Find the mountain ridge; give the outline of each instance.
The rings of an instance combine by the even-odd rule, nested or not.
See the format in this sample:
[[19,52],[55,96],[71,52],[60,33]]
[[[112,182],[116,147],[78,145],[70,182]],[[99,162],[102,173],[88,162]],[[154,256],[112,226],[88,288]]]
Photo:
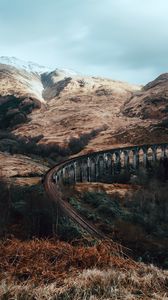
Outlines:
[[35,137],[42,136],[38,143],[46,145],[53,144],[63,148],[68,147],[69,142],[74,139],[80,141],[83,136],[92,136],[92,131],[97,133],[85,143],[81,153],[85,153],[95,150],[101,150],[105,148],[142,143],[147,143],[164,142],[168,140],[167,123],[166,110],[167,112],[167,75],[163,75],[151,83],[144,87],[110,79],[95,77],[83,76],[79,74],[68,74],[62,70],[57,69],[47,72],[39,74],[22,68],[11,65],[0,64],[0,128],[9,130],[18,137]]

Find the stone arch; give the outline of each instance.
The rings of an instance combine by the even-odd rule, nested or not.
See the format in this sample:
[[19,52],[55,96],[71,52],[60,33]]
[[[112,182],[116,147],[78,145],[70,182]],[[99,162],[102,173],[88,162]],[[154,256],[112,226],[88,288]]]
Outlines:
[[63,179],[64,183],[69,183],[70,175],[69,170],[69,166],[64,166],[66,167],[63,167],[62,171],[63,175]]
[[73,163],[69,165],[69,179],[70,183],[76,182],[75,181],[75,168]]
[[75,176],[76,182],[80,182],[81,180],[81,176],[82,168],[80,160],[76,160],[74,163],[75,172]]
[[120,160],[120,151],[115,151],[113,154],[113,160],[114,164],[117,164]]
[[152,162],[153,158],[153,151],[152,147],[149,147],[147,150],[147,160],[148,162]]
[[127,155],[126,151],[122,150],[124,151],[121,151],[120,156],[120,160],[121,168],[127,167],[126,166],[126,155]]
[[134,155],[133,160],[134,158],[133,165],[134,169],[138,169],[139,167],[139,149],[136,147],[134,150]]
[[97,165],[98,163],[98,170],[99,176],[102,176],[104,173],[104,158],[103,154],[102,154],[98,156]]
[[147,152],[148,148],[145,146],[143,146],[142,149],[144,153],[143,156],[143,166],[146,167],[147,165]]
[[120,151],[115,151],[113,155],[114,160],[114,164],[113,169],[114,167],[114,173],[120,173],[121,168],[120,155]]
[[129,152],[128,156],[129,158],[129,165],[133,167],[134,159],[134,151],[132,148]]
[[81,167],[82,170],[80,171],[82,171],[81,174],[82,172],[81,177],[82,181],[87,181],[88,173],[88,163],[87,158],[86,158],[82,160]]
[[90,179],[91,181],[95,181],[96,177],[96,158],[95,157],[91,157],[90,160]]
[[111,173],[113,176],[114,172],[115,166],[116,157],[114,152],[112,153],[111,154]]
[[61,170],[59,170],[56,175],[57,183],[59,183],[59,185],[62,181],[62,176],[63,178]]
[[105,152],[104,159],[104,164],[105,172],[108,174],[112,174],[112,165],[113,163],[112,154],[108,152],[106,154]]
[[161,146],[162,150],[162,158],[165,158],[166,157],[168,153],[167,149],[167,145],[163,145]]
[[129,150],[123,150],[124,156],[124,168],[128,168],[129,166]]
[[139,163],[140,165],[144,165],[144,149],[142,148],[141,147],[138,151],[139,159]]
[[160,144],[158,147],[157,145],[156,152],[156,159],[159,160],[162,158],[162,148]]

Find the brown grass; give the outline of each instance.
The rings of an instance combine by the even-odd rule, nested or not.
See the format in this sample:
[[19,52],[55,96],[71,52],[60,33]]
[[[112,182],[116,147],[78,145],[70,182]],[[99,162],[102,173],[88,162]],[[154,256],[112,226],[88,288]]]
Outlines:
[[135,264],[132,260],[121,257],[117,254],[115,245],[105,242],[101,242],[94,246],[85,247],[81,245],[75,246],[63,242],[48,240],[35,240],[22,242],[18,240],[7,240],[0,243],[0,299],[4,300],[8,299],[27,300],[67,300],[94,300],[127,299],[131,300],[136,299],[168,299],[168,271],[163,271],[155,267],[142,264]]
[[141,264],[141,267],[137,269],[124,269],[112,268],[105,270],[100,270],[96,268],[84,270],[78,274],[74,274],[70,279],[70,277],[65,280],[63,285],[59,286],[56,281],[52,283],[43,285],[36,285],[25,282],[21,284],[17,284],[13,282],[7,284],[5,281],[1,281],[0,286],[0,299],[4,300],[8,299],[27,300],[101,300],[119,299],[122,300],[126,299],[131,300],[141,299],[148,300],[146,299],[159,300],[168,300],[168,271],[162,271],[155,267]]
[[19,283],[21,282],[28,281],[35,284],[41,284],[55,282],[60,286],[67,276],[72,276],[80,271],[84,269],[96,267],[102,269],[111,266],[130,269],[135,268],[136,264],[132,261],[119,256],[118,253],[118,249],[114,245],[107,242],[98,243],[97,245],[88,247],[84,246],[74,246],[68,243],[48,240],[34,240],[22,242],[18,240],[7,240],[0,243],[0,280],[4,280],[4,275],[9,281],[13,280]]

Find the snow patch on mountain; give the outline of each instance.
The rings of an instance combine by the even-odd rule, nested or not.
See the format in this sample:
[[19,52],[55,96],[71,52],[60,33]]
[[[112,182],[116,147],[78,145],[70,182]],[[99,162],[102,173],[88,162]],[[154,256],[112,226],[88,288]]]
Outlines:
[[58,69],[56,70],[64,72],[65,76],[76,76],[81,74],[73,70],[64,68],[60,70]]
[[42,66],[36,63],[29,61],[27,62],[23,60],[17,59],[16,57],[12,57],[2,56],[0,58],[0,64],[3,64],[12,66],[18,69],[22,69],[28,72],[41,74],[47,72],[51,72],[52,70],[53,69],[43,66]]
[[46,103],[46,102],[43,98],[42,93],[43,95],[43,89],[44,91],[43,85],[41,81],[41,80],[38,79],[38,77],[34,78],[28,79],[25,78],[24,81],[22,77],[22,83],[23,81],[26,87],[27,85],[27,90],[30,96],[32,94],[42,103]]
[[[0,69],[4,74],[1,79],[1,86],[4,86],[1,89],[1,95],[3,89],[3,94],[10,94],[13,90],[17,91],[19,95],[24,93],[26,96],[30,96],[34,97],[45,105],[46,101],[43,96],[45,88],[46,88],[43,83],[43,77],[52,78],[53,84],[58,82],[62,80],[67,80],[68,77],[76,77],[77,73],[71,70],[65,69],[60,69],[56,68],[54,71],[53,69],[38,65],[37,63],[29,62],[13,57],[1,56],[0,59]],[[5,71],[6,70],[9,72],[5,73]],[[11,75],[8,77],[9,73]]]
[[28,62],[17,58],[15,57],[1,56],[0,59],[0,64],[3,64],[15,67],[15,68],[24,70],[28,72],[35,73],[40,75],[47,72],[48,73],[53,72],[51,71],[56,71],[59,73],[63,73],[64,76],[76,76],[80,74],[70,69],[62,68],[61,69],[57,68],[53,69],[49,67],[39,65],[39,64],[29,61]]

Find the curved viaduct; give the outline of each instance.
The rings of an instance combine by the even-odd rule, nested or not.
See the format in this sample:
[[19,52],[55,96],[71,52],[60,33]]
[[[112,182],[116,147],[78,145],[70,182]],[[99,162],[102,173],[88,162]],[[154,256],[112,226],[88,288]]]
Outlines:
[[149,144],[132,146],[119,148],[115,148],[97,152],[93,152],[88,154],[72,158],[58,164],[47,172],[44,178],[44,187],[50,199],[56,202],[64,213],[94,237],[99,238],[107,238],[89,222],[79,215],[71,205],[65,200],[64,193],[64,187],[68,184],[73,184],[80,182],[98,182],[105,181],[111,178],[111,180],[116,179],[122,172],[126,171],[134,175],[141,165],[145,167],[167,157],[168,159],[168,143],[163,143],[161,144]]

